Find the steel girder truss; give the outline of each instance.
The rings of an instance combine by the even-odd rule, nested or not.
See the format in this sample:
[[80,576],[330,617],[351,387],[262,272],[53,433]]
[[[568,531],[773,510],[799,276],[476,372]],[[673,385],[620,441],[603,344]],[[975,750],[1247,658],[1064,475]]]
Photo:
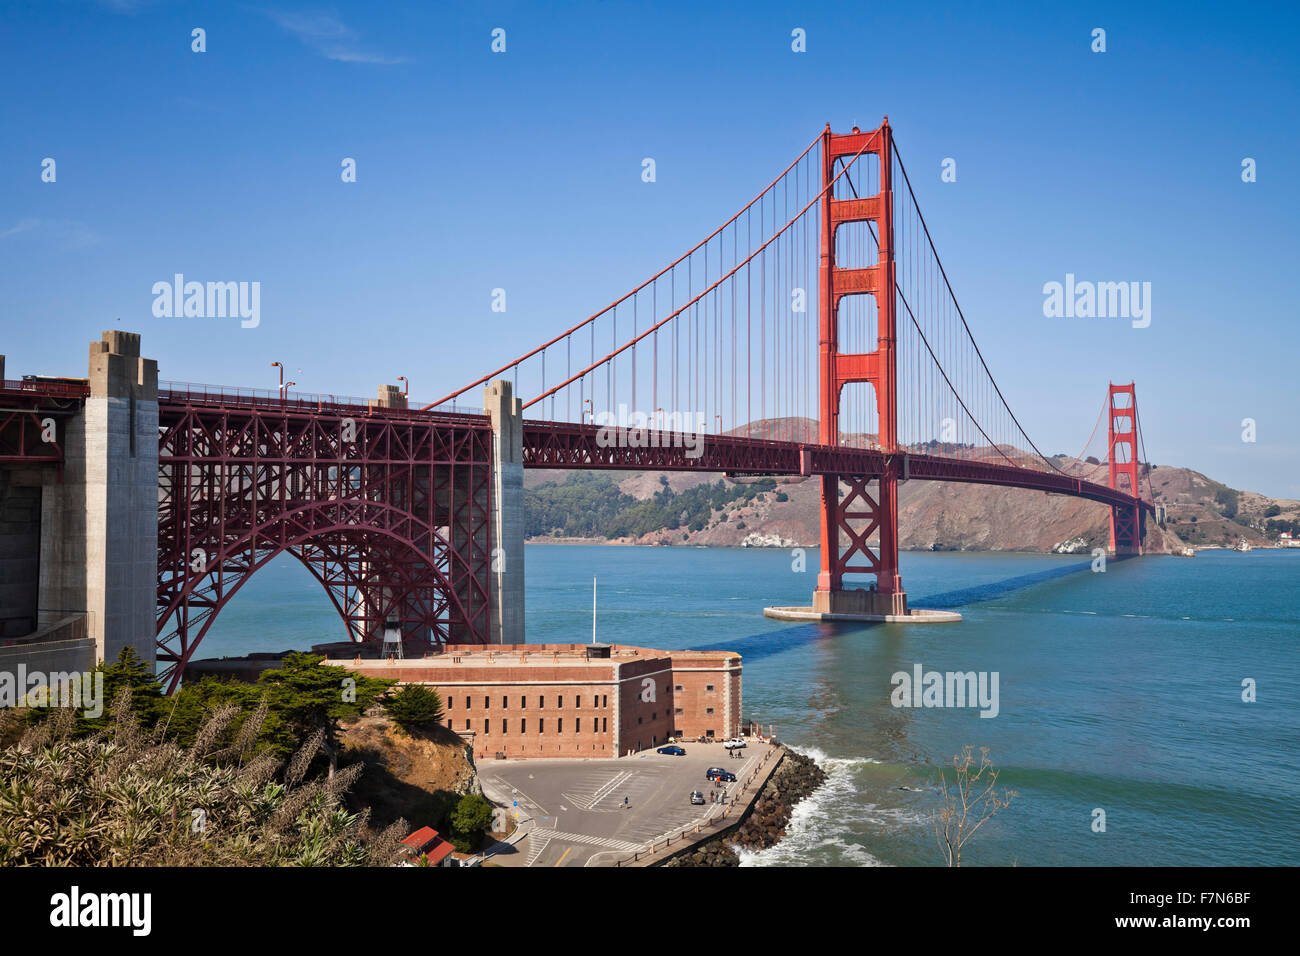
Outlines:
[[404,410],[362,407],[316,411],[268,402],[227,402],[170,394],[160,399],[157,647],[161,674],[172,689],[219,612],[253,573],[282,552],[293,553],[325,588],[353,641],[378,639],[387,620],[399,621],[405,641],[440,643],[486,642],[490,626],[491,486],[492,435],[489,422],[480,416],[447,417],[411,414]]
[[61,480],[64,455],[60,440],[63,434],[63,420],[81,409],[84,395],[53,395],[18,387],[10,388],[0,381],[0,464],[12,465],[31,464],[54,464],[58,466]]

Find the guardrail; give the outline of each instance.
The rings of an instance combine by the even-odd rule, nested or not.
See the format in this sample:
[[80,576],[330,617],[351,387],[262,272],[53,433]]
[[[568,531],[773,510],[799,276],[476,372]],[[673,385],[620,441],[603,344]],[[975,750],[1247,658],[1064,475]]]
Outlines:
[[407,408],[380,405],[377,398],[365,398],[332,393],[311,393],[231,386],[185,382],[165,381],[159,383],[159,397],[161,401],[198,403],[239,407],[273,408],[294,411],[323,412],[355,412],[363,414],[415,417],[425,420],[454,416],[483,416],[483,410],[468,408],[453,411],[425,412],[419,410],[417,403],[409,402]]

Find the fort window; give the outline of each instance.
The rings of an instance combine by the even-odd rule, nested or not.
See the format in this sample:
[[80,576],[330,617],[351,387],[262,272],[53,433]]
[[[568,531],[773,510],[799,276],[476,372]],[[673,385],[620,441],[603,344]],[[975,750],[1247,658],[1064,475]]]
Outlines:
[[674,712],[675,716],[683,716],[684,712],[683,708],[677,707]]
[[507,710],[508,706],[508,699],[506,695],[502,695],[502,708]]
[[706,715],[713,715],[714,713],[714,709],[713,707],[709,707],[705,710]]
[[563,695],[557,695],[557,707],[562,709],[563,705]]
[[706,692],[714,692],[715,688],[713,684],[709,684],[705,686]]
[[520,727],[520,733],[526,733],[526,718],[521,718]]
[[526,695],[521,695],[521,709],[526,708],[527,704],[526,703]]
[[559,717],[557,720],[557,733],[563,733],[563,718]]

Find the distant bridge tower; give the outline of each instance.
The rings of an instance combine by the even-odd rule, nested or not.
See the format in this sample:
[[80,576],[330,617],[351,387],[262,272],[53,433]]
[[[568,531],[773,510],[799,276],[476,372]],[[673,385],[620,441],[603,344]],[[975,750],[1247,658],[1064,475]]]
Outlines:
[[[823,475],[821,491],[821,563],[812,609],[821,613],[907,615],[907,600],[898,569],[897,491],[901,468],[897,445],[896,308],[892,182],[892,133],[886,117],[878,130],[835,135],[828,124],[822,136],[821,240],[819,274],[819,444],[838,445],[841,392],[848,383],[870,383],[874,389],[878,419],[878,444],[889,455],[880,474]],[[845,295],[875,295],[877,322],[877,348],[870,353],[848,354],[840,352],[839,305]],[[836,161],[871,154],[879,158],[880,191],[876,195],[837,199],[832,195]],[[836,231],[840,225],[856,222],[873,223],[878,252],[877,264],[861,268],[840,268],[836,261]],[[844,574],[875,574],[876,590],[844,589]],[[874,553],[867,540],[877,531],[880,541]],[[840,482],[848,485],[847,495],[840,499]],[[872,496],[869,483],[877,482],[877,496]],[[849,540],[841,551],[841,533]]]
[[[1140,498],[1135,386],[1132,382],[1127,385],[1110,384],[1108,399],[1108,454],[1110,487]],[[1141,507],[1135,506],[1112,506],[1110,524],[1110,550],[1117,555],[1141,555],[1142,523]]]

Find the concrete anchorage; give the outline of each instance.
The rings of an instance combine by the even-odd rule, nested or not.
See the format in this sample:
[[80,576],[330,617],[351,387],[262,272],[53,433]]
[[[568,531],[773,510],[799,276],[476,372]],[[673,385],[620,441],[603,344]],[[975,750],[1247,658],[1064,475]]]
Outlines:
[[500,644],[525,644],[524,606],[523,487],[523,412],[521,400],[513,396],[509,380],[497,379],[484,388],[484,408],[491,421],[493,430],[492,481],[491,621],[489,642]]
[[109,330],[90,345],[88,371],[90,393],[81,412],[69,419],[64,436],[63,481],[47,470],[42,488],[39,603],[42,609],[87,614],[87,632],[98,660],[114,661],[122,649],[130,647],[151,669],[155,662],[158,525],[158,376],[156,360],[140,357],[140,334]]

